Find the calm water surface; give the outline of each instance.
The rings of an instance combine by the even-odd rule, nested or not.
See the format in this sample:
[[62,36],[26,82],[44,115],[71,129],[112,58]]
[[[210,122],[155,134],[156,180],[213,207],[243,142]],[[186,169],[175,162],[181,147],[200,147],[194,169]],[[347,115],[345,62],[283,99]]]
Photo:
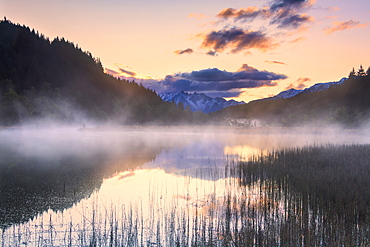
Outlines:
[[114,239],[118,243],[133,243],[139,246],[157,246],[161,241],[168,242],[173,238],[186,245],[190,244],[186,238],[197,237],[194,233],[202,225],[207,225],[207,229],[211,229],[215,226],[220,227],[219,219],[224,216],[225,198],[231,194],[240,199],[246,198],[257,205],[264,198],[257,187],[240,186],[239,180],[225,171],[225,166],[258,154],[289,147],[335,143],[343,144],[366,143],[368,139],[364,132],[346,131],[316,131],[277,129],[270,129],[186,128],[162,128],[86,129],[22,129],[0,130],[0,199],[0,226],[2,230],[0,242],[0,246],[68,246],[91,245],[91,235],[96,243],[108,243]]

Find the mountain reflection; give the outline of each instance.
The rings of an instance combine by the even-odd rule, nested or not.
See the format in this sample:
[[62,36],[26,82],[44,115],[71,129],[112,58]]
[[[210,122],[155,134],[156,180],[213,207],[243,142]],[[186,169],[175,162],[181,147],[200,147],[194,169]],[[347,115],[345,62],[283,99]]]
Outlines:
[[[240,130],[236,133],[228,130],[221,131],[193,128],[138,128],[132,127],[118,130],[112,129],[85,129],[81,131],[74,129],[64,129],[34,130],[26,129],[0,130],[0,228],[6,228],[16,223],[25,222],[50,209],[54,211],[62,211],[91,196],[94,191],[100,190],[104,179],[115,178],[123,181],[133,178],[136,170],[161,170],[164,174],[192,178],[198,178],[204,181],[215,181],[226,178],[224,173],[225,165],[231,161],[237,161],[256,153],[261,154],[261,150],[270,150],[303,145],[325,143],[329,140],[334,143],[342,143],[361,142],[358,138],[363,138],[361,134],[347,133],[340,135],[316,134],[304,135],[300,133],[299,138],[294,131],[283,133]],[[126,189],[134,193],[141,185]],[[187,198],[187,194],[180,194],[176,196]]]
[[68,129],[56,130],[4,130],[0,132],[0,228],[6,228],[15,223],[26,222],[41,213],[50,209],[57,211],[69,208],[82,199],[90,196],[94,191],[99,189],[104,179],[117,172],[135,169],[155,159],[162,150],[174,146],[176,142],[166,138],[162,138],[156,133],[140,133],[132,130],[120,131],[80,131]]

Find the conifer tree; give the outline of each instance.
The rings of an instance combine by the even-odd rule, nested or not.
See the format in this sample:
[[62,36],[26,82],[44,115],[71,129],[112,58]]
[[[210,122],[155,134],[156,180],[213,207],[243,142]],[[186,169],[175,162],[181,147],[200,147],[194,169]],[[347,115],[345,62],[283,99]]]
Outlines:
[[357,72],[356,75],[356,76],[361,77],[367,76],[366,75],[366,74],[364,70],[362,65],[360,65],[360,67]]
[[350,78],[348,79],[353,79],[355,77],[356,73],[354,69],[354,67],[351,72],[350,72],[348,77]]

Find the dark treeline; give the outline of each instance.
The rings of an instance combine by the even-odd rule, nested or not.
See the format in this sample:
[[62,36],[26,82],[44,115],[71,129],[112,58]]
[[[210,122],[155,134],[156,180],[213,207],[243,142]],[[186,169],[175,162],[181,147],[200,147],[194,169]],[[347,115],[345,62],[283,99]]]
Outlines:
[[267,124],[275,124],[283,126],[294,126],[314,124],[316,125],[333,124],[338,124],[344,127],[355,127],[359,126],[370,119],[370,72],[369,68],[366,73],[361,65],[358,71],[353,70],[350,72],[348,80],[338,85],[332,85],[329,89],[322,91],[310,93],[303,93],[299,94],[294,97],[286,99],[255,101],[244,105],[234,106],[225,109],[215,113],[214,117],[261,119]]
[[170,103],[163,102],[157,94],[132,81],[121,80],[104,73],[102,65],[99,59],[93,57],[91,53],[84,51],[73,43],[61,38],[56,38],[51,41],[43,35],[28,27],[13,23],[5,19],[0,22],[0,125],[17,125],[29,120],[48,119],[60,122],[80,122],[84,120],[93,120],[99,123],[113,122],[117,124],[168,123],[192,122],[205,116],[200,114],[195,115],[188,111],[181,109]]

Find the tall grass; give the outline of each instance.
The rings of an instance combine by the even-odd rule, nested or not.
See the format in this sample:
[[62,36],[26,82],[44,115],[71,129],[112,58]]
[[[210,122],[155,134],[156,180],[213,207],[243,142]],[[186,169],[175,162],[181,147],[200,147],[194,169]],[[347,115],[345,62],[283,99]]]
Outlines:
[[[187,184],[180,184],[178,189],[184,191],[184,197],[169,197],[166,189],[153,183],[148,190],[149,202],[137,201],[126,203],[100,204],[97,191],[82,209],[80,219],[71,217],[66,213],[53,214],[51,211],[36,219],[25,224],[15,225],[1,233],[1,246],[227,246],[370,246],[370,218],[369,214],[370,196],[370,182],[368,178],[370,169],[370,145],[337,146],[327,145],[283,150],[250,157],[248,161],[227,160],[226,166],[223,173],[216,169],[210,172],[215,182],[213,186],[205,186],[205,180],[188,177],[189,183],[196,183],[196,190],[192,191]],[[208,176],[202,171],[198,177]]]
[[[279,245],[284,246],[370,246],[370,182],[369,178],[370,172],[370,145],[343,145],[339,146],[331,145],[325,146],[313,146],[272,152],[266,156],[259,156],[251,158],[248,162],[241,162],[238,171],[244,185],[250,186],[252,184],[257,183],[262,186],[268,199],[266,207],[271,211],[271,205],[279,204],[284,205],[283,210],[278,214],[279,218],[274,224],[278,226],[278,234],[273,238],[279,240]],[[262,223],[272,223],[265,218]],[[270,234],[274,231],[264,231],[264,234]],[[274,212],[278,207],[272,207]]]

